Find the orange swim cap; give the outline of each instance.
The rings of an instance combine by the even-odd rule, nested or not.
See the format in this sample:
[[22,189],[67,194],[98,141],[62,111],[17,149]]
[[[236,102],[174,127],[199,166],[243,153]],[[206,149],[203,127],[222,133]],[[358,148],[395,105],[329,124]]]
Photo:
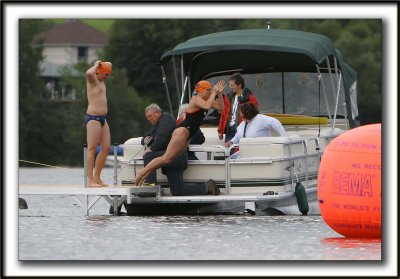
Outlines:
[[107,74],[111,74],[112,70],[112,63],[110,62],[100,62],[98,67],[97,68],[97,72],[95,73],[99,74],[102,73]]
[[202,80],[198,82],[195,86],[195,91],[199,93],[202,92],[207,91],[211,92],[211,83],[206,80]]

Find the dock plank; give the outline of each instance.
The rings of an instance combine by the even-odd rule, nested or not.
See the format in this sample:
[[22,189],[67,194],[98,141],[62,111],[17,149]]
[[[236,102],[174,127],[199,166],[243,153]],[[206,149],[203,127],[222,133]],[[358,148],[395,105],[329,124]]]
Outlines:
[[155,186],[150,187],[146,186],[114,186],[94,188],[86,188],[81,185],[19,185],[19,194],[22,195],[124,195],[128,196],[132,193],[143,192],[154,192],[159,189]]

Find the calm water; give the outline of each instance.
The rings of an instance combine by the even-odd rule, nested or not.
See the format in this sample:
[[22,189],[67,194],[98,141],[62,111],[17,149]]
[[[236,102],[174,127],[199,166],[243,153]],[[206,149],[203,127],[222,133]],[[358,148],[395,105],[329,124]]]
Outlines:
[[[346,239],[328,227],[320,216],[254,216],[245,214],[235,215],[207,216],[159,216],[155,217],[113,216],[108,214],[109,204],[102,198],[90,211],[91,216],[84,216],[84,211],[71,196],[47,196],[21,195],[28,202],[28,209],[19,211],[19,260],[381,260],[381,240]],[[83,169],[21,168],[19,172],[19,184],[52,185],[83,184]],[[107,168],[103,172],[105,182],[112,184],[113,169]]]

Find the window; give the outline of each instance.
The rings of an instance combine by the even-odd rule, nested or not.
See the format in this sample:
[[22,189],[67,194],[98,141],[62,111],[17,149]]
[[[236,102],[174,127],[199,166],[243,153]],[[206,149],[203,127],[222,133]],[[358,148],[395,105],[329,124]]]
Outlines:
[[78,61],[82,60],[87,61],[88,55],[88,48],[86,47],[78,47]]

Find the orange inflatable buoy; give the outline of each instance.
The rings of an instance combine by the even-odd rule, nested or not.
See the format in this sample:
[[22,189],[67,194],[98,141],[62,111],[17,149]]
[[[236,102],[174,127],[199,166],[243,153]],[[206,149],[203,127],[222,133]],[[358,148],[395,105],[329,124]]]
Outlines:
[[340,135],[329,143],[323,154],[318,174],[318,198],[321,214],[325,222],[334,230],[340,234],[347,237],[356,237],[381,238],[382,233],[381,218],[381,124],[371,124],[352,129]]

